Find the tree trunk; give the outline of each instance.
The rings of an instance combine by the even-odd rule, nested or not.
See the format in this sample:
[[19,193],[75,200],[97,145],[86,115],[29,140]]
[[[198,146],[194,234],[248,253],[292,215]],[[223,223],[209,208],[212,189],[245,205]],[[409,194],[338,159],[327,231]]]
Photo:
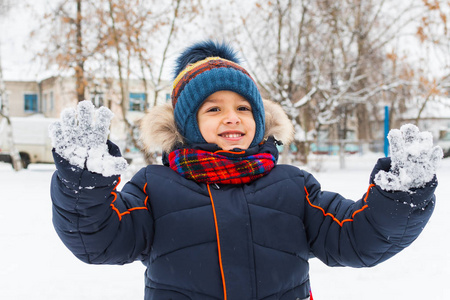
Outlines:
[[82,34],[82,17],[81,6],[82,0],[77,0],[77,5],[76,28],[76,61],[77,65],[75,70],[76,76],[76,84],[77,98],[79,102],[85,100],[85,93],[86,83],[84,77],[84,60],[82,51],[83,47]]
[[154,101],[153,106],[157,106],[157,101],[161,87],[160,86],[162,80],[162,76],[163,68],[167,58],[167,53],[171,43],[173,34],[174,34],[175,30],[175,24],[177,19],[179,15],[179,10],[181,2],[181,0],[176,0],[176,4],[173,15],[173,18],[171,22],[169,33],[163,54],[162,60],[158,76],[157,81],[155,85],[154,97]]

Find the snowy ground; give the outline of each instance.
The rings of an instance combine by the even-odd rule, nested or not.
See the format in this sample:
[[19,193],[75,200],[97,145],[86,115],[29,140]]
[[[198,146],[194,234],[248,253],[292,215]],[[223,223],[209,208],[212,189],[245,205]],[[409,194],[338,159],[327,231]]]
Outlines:
[[[123,266],[91,266],[78,261],[62,244],[53,229],[51,222],[51,206],[49,192],[49,182],[54,169],[54,165],[30,165],[28,170],[14,172],[9,165],[0,163],[0,253],[3,261],[0,270],[0,294],[2,299],[143,299],[143,265],[139,263]],[[315,259],[311,261],[311,281],[315,300],[362,299],[366,300],[385,299],[406,299],[410,300],[435,299],[450,299],[450,286],[448,282],[450,278],[450,227],[447,216],[450,206],[450,159],[444,159],[438,173],[437,205],[434,215],[422,234],[414,244],[392,259],[374,268],[368,269],[330,268]],[[357,156],[347,157],[347,169],[343,171],[339,170],[337,157],[325,158],[321,160],[321,172],[312,172],[321,183],[323,189],[337,191],[350,199],[357,199],[366,191],[370,172],[377,159],[374,155]]]

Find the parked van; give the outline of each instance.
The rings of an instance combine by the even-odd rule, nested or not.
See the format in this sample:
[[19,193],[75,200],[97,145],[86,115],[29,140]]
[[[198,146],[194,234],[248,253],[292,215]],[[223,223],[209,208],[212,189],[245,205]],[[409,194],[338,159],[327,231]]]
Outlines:
[[[22,162],[24,168],[27,168],[30,163],[53,163],[52,152],[51,153],[52,147],[48,132],[48,126],[58,119],[46,118],[41,115],[34,115],[36,116],[24,117],[11,117],[12,132],[15,146],[19,152]],[[8,141],[8,124],[6,118],[0,118],[0,161],[12,163],[10,151],[10,141]]]

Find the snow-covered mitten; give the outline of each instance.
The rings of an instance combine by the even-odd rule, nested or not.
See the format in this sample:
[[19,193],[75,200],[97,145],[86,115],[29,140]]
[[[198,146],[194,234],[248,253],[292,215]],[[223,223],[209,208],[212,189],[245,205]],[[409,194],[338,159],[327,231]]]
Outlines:
[[382,168],[374,177],[374,182],[384,190],[389,191],[408,191],[415,188],[420,188],[433,179],[437,168],[443,156],[443,150],[438,146],[433,146],[433,139],[431,133],[427,132],[420,132],[416,126],[411,124],[401,126],[400,130],[394,129],[389,132],[388,136],[390,147],[391,162],[389,171]]
[[63,110],[61,114],[61,120],[50,125],[49,130],[49,134],[52,141],[52,145],[57,153],[71,164],[80,168],[86,167],[89,171],[101,174],[105,176],[119,175],[125,171],[127,164],[124,158],[110,155],[108,151],[107,140],[110,124],[113,114],[108,108],[104,107],[95,110],[94,105],[89,101],[80,101],[76,109],[70,108]]

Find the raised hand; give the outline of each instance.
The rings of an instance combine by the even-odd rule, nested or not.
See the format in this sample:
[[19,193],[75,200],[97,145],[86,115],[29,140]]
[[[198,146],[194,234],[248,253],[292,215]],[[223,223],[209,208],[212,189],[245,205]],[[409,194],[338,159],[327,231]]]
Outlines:
[[407,124],[398,129],[391,130],[388,135],[390,146],[391,163],[389,171],[381,170],[376,174],[374,179],[375,183],[383,189],[389,191],[407,191],[416,188],[423,187],[427,182],[431,181],[436,173],[436,170],[443,156],[442,149],[438,146],[433,146],[433,141],[431,133],[427,132],[420,132],[418,128],[411,124]]
[[106,143],[109,132],[109,127],[113,114],[108,108],[104,107],[95,110],[91,101],[83,101],[78,103],[77,110],[71,108],[65,109],[61,114],[61,120],[52,124],[49,129],[50,137],[52,141],[52,145],[60,156],[69,161],[70,164],[82,168],[86,167],[90,171],[99,173],[105,176],[109,176],[121,174],[126,169],[127,164],[124,158],[111,156],[108,151],[108,147]]

